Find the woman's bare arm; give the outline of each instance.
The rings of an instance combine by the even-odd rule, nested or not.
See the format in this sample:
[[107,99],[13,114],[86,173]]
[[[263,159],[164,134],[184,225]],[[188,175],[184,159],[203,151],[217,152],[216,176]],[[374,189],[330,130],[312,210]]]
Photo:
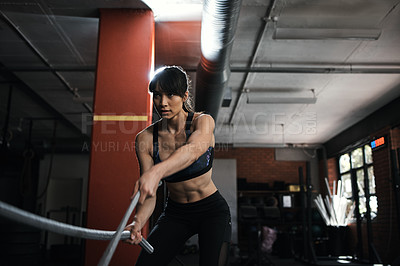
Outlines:
[[[146,197],[146,200],[142,203],[138,202],[136,209],[136,213],[134,217],[133,222],[124,229],[131,231],[131,238],[126,240],[129,243],[134,244],[138,244],[141,240],[141,234],[140,232],[143,227],[152,214],[154,210],[156,202],[156,196]],[[135,143],[136,154],[139,162],[140,168],[140,175],[141,175],[148,171],[154,165],[152,156],[151,155],[151,149],[149,149],[149,145],[152,145],[152,138],[148,132],[144,131],[137,135]]]

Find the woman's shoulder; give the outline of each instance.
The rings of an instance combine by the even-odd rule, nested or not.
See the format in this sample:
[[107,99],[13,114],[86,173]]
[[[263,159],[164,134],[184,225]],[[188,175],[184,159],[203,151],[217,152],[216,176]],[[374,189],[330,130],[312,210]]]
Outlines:
[[193,116],[193,121],[200,119],[209,120],[210,120],[214,121],[213,117],[210,115],[203,112],[195,112]]
[[211,126],[212,130],[215,126],[215,122],[212,116],[208,114],[201,112],[197,112],[199,113],[194,113],[193,119],[193,123],[195,127],[199,126],[203,127],[204,126]]

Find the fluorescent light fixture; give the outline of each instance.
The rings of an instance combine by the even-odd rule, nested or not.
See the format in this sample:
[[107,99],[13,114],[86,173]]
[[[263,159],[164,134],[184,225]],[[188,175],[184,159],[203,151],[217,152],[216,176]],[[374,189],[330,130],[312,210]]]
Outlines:
[[244,143],[240,142],[238,143],[234,143],[232,144],[233,148],[242,148],[240,147],[249,148],[285,148],[290,147],[286,144],[282,143]]
[[315,104],[317,99],[316,97],[308,97],[310,98],[302,97],[287,98],[281,97],[249,97],[247,101],[248,104]]
[[[276,93],[272,93],[276,91],[271,89],[271,93],[266,93],[266,90],[258,92],[256,91],[251,91],[247,92],[247,103],[250,104],[315,104],[317,100],[315,96],[314,88],[310,90],[314,96],[310,97],[297,97],[299,96],[294,97],[290,96],[291,97],[282,97],[282,93],[279,93],[279,97]],[[283,93],[287,95],[289,93]],[[293,96],[293,93],[289,94]],[[276,95],[278,96],[273,96]]]
[[343,264],[348,264],[352,262],[350,261],[344,260],[338,259],[337,262]]
[[281,40],[322,40],[331,39],[354,40],[377,40],[381,33],[381,29],[345,29],[323,28],[276,28],[274,35],[274,39]]

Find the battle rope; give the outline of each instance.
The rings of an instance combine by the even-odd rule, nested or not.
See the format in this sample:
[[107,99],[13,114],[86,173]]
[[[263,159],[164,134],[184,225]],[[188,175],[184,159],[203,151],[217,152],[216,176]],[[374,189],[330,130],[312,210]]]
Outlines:
[[[96,240],[109,240],[116,239],[115,242],[120,239],[123,240],[130,238],[130,232],[126,231],[120,232],[120,237],[118,237],[116,231],[110,231],[90,229],[84,228],[63,223],[49,219],[40,216],[20,209],[6,203],[0,201],[0,215],[12,220],[32,226],[40,229],[74,237]],[[154,249],[143,237],[139,245],[149,253],[153,253]],[[112,252],[107,248],[105,255],[110,259],[114,250],[111,250]],[[132,212],[136,204],[133,199],[128,211]],[[125,219],[126,213],[124,217]]]
[[[120,223],[116,232],[113,238],[110,242],[99,263],[98,266],[108,265],[110,261],[121,237],[121,236],[130,216],[137,204],[140,196],[140,191],[138,191],[135,195],[128,208],[123,218]],[[146,240],[144,239],[141,241],[145,240],[147,244],[148,244]],[[148,252],[151,253],[153,252]]]

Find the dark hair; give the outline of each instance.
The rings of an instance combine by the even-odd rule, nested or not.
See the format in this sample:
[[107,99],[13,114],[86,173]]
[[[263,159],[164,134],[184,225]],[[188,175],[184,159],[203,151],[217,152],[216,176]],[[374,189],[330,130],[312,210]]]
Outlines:
[[[149,84],[149,91],[153,93],[158,83],[160,88],[163,92],[177,95],[183,98],[185,95],[186,91],[190,92],[189,91],[191,84],[190,78],[185,71],[181,67],[177,66],[166,66],[156,71],[156,72]],[[187,112],[194,112],[190,93],[187,99],[183,105],[183,109]]]

